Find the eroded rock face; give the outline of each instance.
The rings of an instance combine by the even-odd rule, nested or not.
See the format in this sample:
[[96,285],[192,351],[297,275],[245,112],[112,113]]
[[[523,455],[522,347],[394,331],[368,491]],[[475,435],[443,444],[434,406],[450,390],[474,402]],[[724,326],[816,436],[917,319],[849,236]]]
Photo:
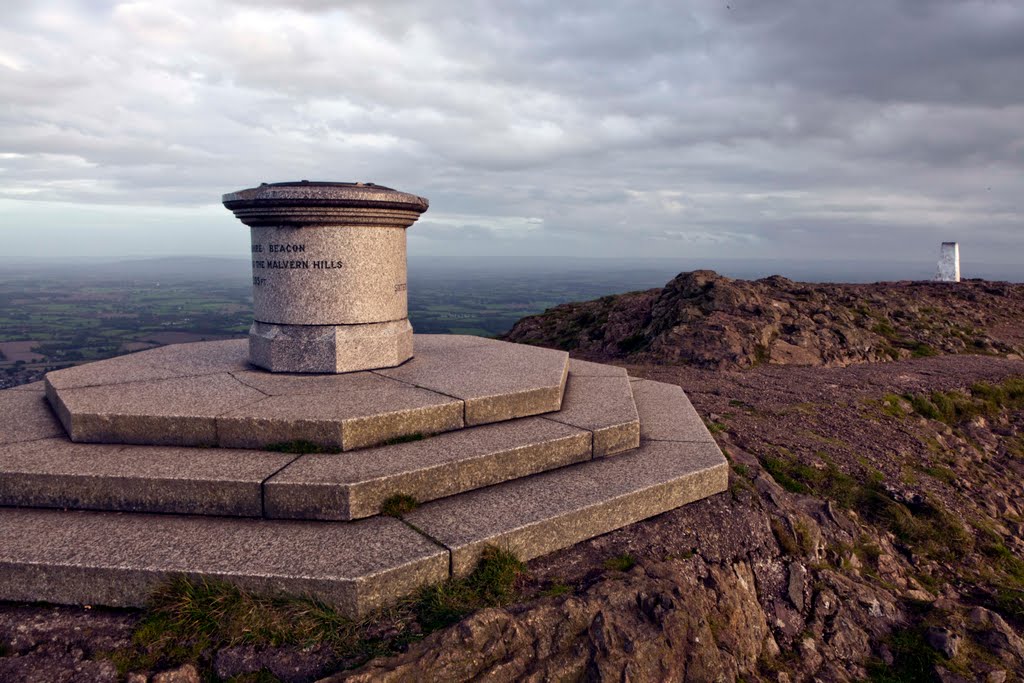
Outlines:
[[682,363],[709,368],[741,368],[766,363],[789,365],[835,366],[946,353],[980,352],[1020,353],[1024,343],[1016,322],[1024,312],[1024,286],[1004,283],[967,282],[952,286],[946,283],[904,282],[863,285],[798,283],[779,276],[754,281],[734,280],[707,270],[680,274],[663,288],[559,306],[518,322],[505,338],[511,341],[553,346],[608,358],[629,358],[637,362]]
[[492,681],[557,680],[637,680],[729,681],[754,668],[770,632],[757,598],[752,568],[746,563],[703,567],[701,573],[688,572],[681,564],[666,562],[638,568],[616,580],[599,582],[584,594],[516,613],[496,608],[479,612],[452,629],[437,634],[407,655],[331,679],[335,681],[412,681],[426,674],[436,680],[470,680],[480,678]]

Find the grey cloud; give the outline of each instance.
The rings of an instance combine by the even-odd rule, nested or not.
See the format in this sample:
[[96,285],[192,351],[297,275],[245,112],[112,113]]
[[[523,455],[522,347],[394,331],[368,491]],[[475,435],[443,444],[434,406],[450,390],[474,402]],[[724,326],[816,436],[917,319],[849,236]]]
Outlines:
[[432,219],[419,226],[423,248],[458,250],[466,240],[613,255],[623,250],[658,255],[673,245],[706,253],[816,254],[838,249],[851,253],[908,253],[941,232],[979,241],[975,253],[996,254],[1021,243],[1019,189],[1024,163],[1024,6],[1008,0],[719,1],[499,2],[268,0],[89,2],[42,0],[7,16],[0,41],[0,197],[94,204],[212,205],[223,192],[266,181],[300,178],[369,180],[430,196]]

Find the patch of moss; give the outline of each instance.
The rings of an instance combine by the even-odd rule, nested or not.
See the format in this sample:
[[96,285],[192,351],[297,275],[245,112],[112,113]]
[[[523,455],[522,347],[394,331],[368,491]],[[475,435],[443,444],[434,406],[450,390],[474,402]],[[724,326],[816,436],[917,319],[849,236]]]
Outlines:
[[921,342],[913,344],[910,348],[912,357],[917,358],[933,357],[939,355],[939,352],[928,344]]
[[893,499],[883,487],[884,475],[876,471],[867,471],[861,479],[848,475],[831,463],[821,469],[809,466],[792,457],[767,457],[762,459],[763,466],[784,489],[796,493],[812,493],[833,500],[840,506],[855,510],[869,521],[890,531],[904,543],[918,551],[941,557],[952,557],[973,545],[973,538],[958,520],[944,509],[938,501],[923,500],[916,503],[901,503]]
[[887,643],[893,655],[894,660],[891,666],[876,660],[869,662],[867,667],[869,676],[868,680],[874,683],[931,683],[937,680],[935,673],[935,666],[940,660],[939,654],[926,643],[922,628],[907,628],[893,631],[887,639]]
[[727,431],[728,427],[724,423],[712,421],[709,421],[706,423],[709,430],[712,434],[719,433]]
[[604,567],[609,570],[626,572],[633,568],[637,563],[636,557],[628,553],[624,553],[619,555],[606,559],[604,563]]
[[754,357],[753,362],[754,366],[766,364],[770,361],[771,355],[769,346],[764,344],[756,344],[754,348]]
[[881,409],[884,414],[897,419],[902,419],[906,415],[902,406],[903,398],[895,394],[888,394],[882,398]]
[[871,327],[872,332],[891,340],[898,337],[898,333],[892,325],[887,319],[881,320]]
[[952,485],[956,482],[957,476],[955,472],[948,467],[940,466],[935,466],[933,467],[926,467],[922,469],[926,474],[947,484]]
[[406,494],[397,494],[390,497],[383,502],[381,506],[381,514],[388,516],[399,518],[411,512],[417,508],[418,502],[413,496]]
[[560,581],[554,581],[540,592],[540,595],[547,597],[555,597],[567,594],[573,591],[572,587],[565,583]]
[[619,351],[626,353],[632,353],[641,350],[648,342],[644,334],[640,333],[636,333],[619,341],[617,344]]
[[800,545],[795,535],[789,531],[786,524],[780,519],[772,516],[769,520],[769,525],[780,547],[785,555],[796,557],[800,557]]

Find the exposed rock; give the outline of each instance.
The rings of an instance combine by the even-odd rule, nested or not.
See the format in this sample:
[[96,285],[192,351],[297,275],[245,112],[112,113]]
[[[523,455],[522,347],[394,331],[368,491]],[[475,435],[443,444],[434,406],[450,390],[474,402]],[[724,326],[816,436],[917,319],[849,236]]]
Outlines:
[[1017,325],[1024,311],[1024,286],[1004,283],[965,282],[953,289],[940,283],[918,282],[879,283],[870,285],[797,283],[777,275],[755,281],[733,280],[707,270],[680,274],[663,288],[620,295],[589,302],[565,304],[519,321],[506,336],[508,340],[557,347],[606,358],[625,358],[644,363],[681,363],[708,368],[738,368],[767,363],[787,365],[834,366],[970,351],[1018,355],[1024,351]]
[[191,664],[186,664],[176,669],[170,670],[155,674],[150,679],[151,683],[201,683],[199,673],[195,666]]
[[272,674],[283,683],[303,683],[315,679],[328,673],[335,659],[329,648],[323,646],[305,649],[293,647],[259,648],[252,646],[235,646],[219,650],[214,658],[214,670],[221,679],[228,679],[245,674],[254,674],[265,670]]
[[952,659],[956,657],[959,652],[962,639],[960,635],[947,628],[933,626],[927,629],[925,635],[926,641],[932,648],[941,653],[948,659]]
[[691,572],[680,573],[676,564],[668,562],[649,566],[622,579],[601,580],[581,596],[549,602],[528,611],[484,610],[463,621],[458,627],[429,637],[424,646],[401,656],[370,665],[358,672],[340,674],[327,681],[388,681],[484,679],[494,681],[587,679],[649,681],[673,680],[690,681],[734,680],[741,674],[753,672],[769,631],[755,593],[752,569],[744,563],[727,566],[707,566],[704,581],[696,581]]

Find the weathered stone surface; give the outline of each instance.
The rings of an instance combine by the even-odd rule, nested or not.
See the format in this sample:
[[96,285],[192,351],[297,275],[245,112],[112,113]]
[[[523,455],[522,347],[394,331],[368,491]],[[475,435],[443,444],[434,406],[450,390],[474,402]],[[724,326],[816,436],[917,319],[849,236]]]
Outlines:
[[264,394],[244,385],[227,373],[55,390],[47,391],[50,401],[71,439],[78,442],[192,446],[210,446],[218,444],[216,418],[234,408],[258,402],[266,398]]
[[16,391],[45,392],[45,381],[38,381],[27,384],[12,387],[11,390]]
[[351,617],[362,614],[426,583],[441,581],[448,575],[448,553],[397,520],[383,517],[347,523],[244,520],[227,518],[55,511],[10,508],[0,509],[0,599],[117,606],[143,606],[150,592],[166,577],[176,574],[222,578],[251,590],[272,593],[283,592],[320,598]]
[[[309,440],[325,446],[349,449],[376,445],[395,437],[447,431],[467,424],[481,424],[557,410],[560,406],[567,364],[566,353],[456,335],[416,336],[422,357],[387,371],[324,375],[269,373],[249,365],[245,340],[189,344],[145,351],[128,357],[103,361],[47,375],[49,401],[75,441],[164,445],[217,445],[236,448],[258,448],[293,440]],[[109,369],[115,379],[103,385]],[[142,375],[135,381],[131,373],[137,369]]]
[[591,438],[588,432],[538,418],[525,419],[476,427],[440,435],[420,441],[363,450],[343,455],[315,454],[303,456],[272,477],[265,485],[265,509],[267,517],[321,519],[354,519],[378,514],[385,499],[400,493],[424,502],[589,459],[591,455]]
[[603,457],[636,448],[640,445],[640,421],[627,376],[577,376],[571,370],[561,408],[557,413],[548,414],[544,418],[588,430],[593,434],[593,457]]
[[[252,227],[253,248],[264,250],[253,253],[254,299],[254,319],[260,322],[287,325],[363,324],[407,319],[406,237],[404,229],[354,226],[297,227]],[[267,253],[274,247],[301,250],[297,253]]]
[[680,386],[647,380],[633,379],[632,384],[633,394],[637,407],[645,417],[640,426],[640,435],[642,440],[671,441],[714,442],[713,437]]
[[[243,339],[170,345],[133,354],[121,358],[134,359],[150,365],[172,370],[176,376],[187,376],[251,370],[253,366],[249,365],[247,341]],[[106,371],[105,365],[121,359],[111,359],[78,367],[95,367]],[[52,382],[55,373],[48,373],[47,380]]]
[[571,375],[586,377],[627,377],[627,370],[623,368],[611,365],[579,360],[580,359],[570,359],[569,364],[569,371]]
[[166,379],[180,377],[186,374],[173,368],[156,365],[141,356],[147,352],[142,352],[53,371],[46,375],[45,386],[47,391],[119,384],[150,380]]
[[65,432],[48,405],[45,397],[36,391],[7,391],[0,391],[0,444],[15,443],[60,436]]
[[375,371],[379,374],[465,400],[465,420],[467,425],[478,425],[559,410],[568,368],[568,353],[508,343],[484,338],[449,335],[416,335],[415,340],[415,357],[400,367]]
[[[415,434],[432,434],[461,428],[463,407],[460,400],[368,373],[332,376],[332,389],[321,394],[295,393],[272,396],[256,404],[226,413],[217,419],[218,442],[225,447],[258,447],[298,440],[346,450],[376,445],[395,438]],[[317,378],[313,378],[315,387],[324,385]],[[244,375],[243,380],[255,381],[250,375]]]
[[530,559],[725,490],[728,484],[728,466],[718,447],[712,443],[648,442],[635,451],[612,458],[604,458],[428,503],[405,517],[410,523],[451,550],[453,574],[467,575],[476,564],[483,546],[494,544],[512,549],[521,558]]
[[284,325],[254,322],[250,331],[250,359],[254,365],[276,372],[315,373],[343,373],[397,366],[413,356],[413,330],[407,319],[397,321],[351,325]]
[[261,483],[296,457],[288,454],[220,449],[203,449],[92,444],[76,444],[63,437],[0,446],[0,505],[14,506],[261,517],[263,512]]

